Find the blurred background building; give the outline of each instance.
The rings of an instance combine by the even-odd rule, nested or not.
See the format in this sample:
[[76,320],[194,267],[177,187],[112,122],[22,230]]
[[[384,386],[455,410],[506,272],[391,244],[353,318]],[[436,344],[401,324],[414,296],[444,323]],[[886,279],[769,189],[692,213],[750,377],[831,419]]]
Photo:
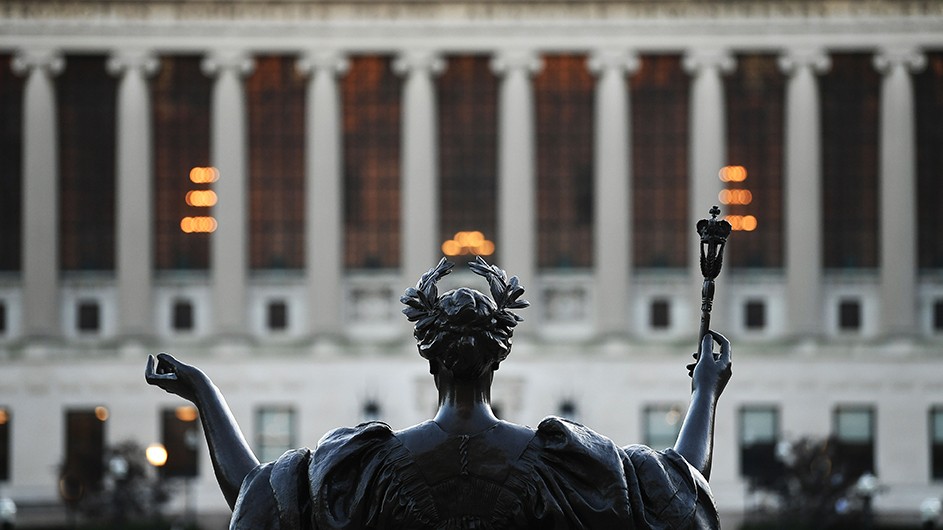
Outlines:
[[[605,1],[5,0],[0,7],[0,494],[15,499],[22,517],[55,512],[62,496],[78,495],[108,474],[107,448],[128,440],[168,447],[164,476],[185,479],[187,496],[170,508],[208,516],[226,514],[192,409],[143,382],[145,354],[168,350],[208,372],[227,397],[249,441],[263,460],[316,440],[332,427],[378,418],[400,429],[430,416],[436,407],[433,383],[416,351],[397,297],[444,253],[463,264],[476,252],[521,278],[532,304],[496,381],[495,407],[502,418],[535,426],[547,413],[572,417],[619,442],[671,446],[690,391],[684,367],[696,345],[701,284],[694,224],[718,203],[733,225],[712,324],[734,341],[735,376],[719,405],[712,486],[726,522],[735,522],[764,504],[754,486],[782,465],[783,447],[804,437],[832,438],[848,473],[873,472],[886,490],[873,501],[877,515],[916,519],[922,500],[943,495],[943,67],[943,3],[932,1]],[[444,283],[486,287],[480,278],[459,271]]]

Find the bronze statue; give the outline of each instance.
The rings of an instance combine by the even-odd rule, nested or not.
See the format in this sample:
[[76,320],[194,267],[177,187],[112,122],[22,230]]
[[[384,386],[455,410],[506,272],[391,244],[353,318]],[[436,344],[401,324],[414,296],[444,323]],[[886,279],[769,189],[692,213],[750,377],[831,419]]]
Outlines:
[[214,468],[223,494],[234,511],[230,529],[309,529],[313,530],[412,529],[607,529],[720,528],[707,480],[710,474],[715,406],[731,374],[730,344],[722,335],[708,330],[699,349],[711,352],[718,343],[719,355],[702,355],[688,367],[692,380],[692,400],[675,447],[660,452],[638,445],[623,448],[580,424],[554,417],[545,418],[536,429],[498,420],[490,406],[493,374],[509,354],[513,329],[522,319],[511,311],[528,306],[517,278],[479,258],[468,265],[489,282],[491,297],[464,287],[439,295],[435,283],[454,266],[444,258],[401,297],[408,320],[413,322],[420,355],[427,359],[439,394],[439,410],[433,419],[397,432],[381,421],[328,432],[314,449],[291,450],[274,462],[259,464],[240,431],[221,393],[203,372],[166,354],[148,358],[146,381],[193,402],[199,409]]

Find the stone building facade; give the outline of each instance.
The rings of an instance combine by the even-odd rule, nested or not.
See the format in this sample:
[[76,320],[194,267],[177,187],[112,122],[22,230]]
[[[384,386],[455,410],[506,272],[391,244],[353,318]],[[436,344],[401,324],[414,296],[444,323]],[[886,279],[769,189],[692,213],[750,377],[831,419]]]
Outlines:
[[[567,414],[622,443],[670,444],[689,391],[683,367],[694,346],[701,286],[694,223],[719,202],[735,224],[712,321],[734,341],[735,377],[720,404],[713,483],[720,508],[732,521],[756,506],[749,475],[769,462],[779,441],[834,435],[889,487],[875,502],[880,514],[913,518],[922,499],[943,494],[943,239],[943,154],[943,5],[938,2],[547,1],[503,2],[232,0],[178,1],[8,1],[0,5],[0,186],[4,190],[0,215],[0,467],[4,492],[26,507],[58,503],[59,466],[129,438],[145,445],[171,436],[179,401],[143,384],[145,354],[168,350],[205,368],[227,396],[249,439],[265,458],[293,445],[312,445],[329,428],[377,417],[404,428],[434,411],[434,390],[399,310],[398,295],[445,252],[483,251],[525,284],[532,302],[494,394],[502,418],[534,425],[546,414]],[[210,514],[226,511],[202,446],[196,446],[195,510]],[[450,276],[450,285],[476,282],[468,273]]]

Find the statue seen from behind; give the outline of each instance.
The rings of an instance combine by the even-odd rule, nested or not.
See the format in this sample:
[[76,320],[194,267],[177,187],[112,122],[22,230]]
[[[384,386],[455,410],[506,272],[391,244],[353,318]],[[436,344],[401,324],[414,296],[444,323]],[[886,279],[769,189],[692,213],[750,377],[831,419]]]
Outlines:
[[491,387],[495,372],[510,352],[514,327],[522,320],[513,311],[527,307],[518,279],[478,258],[469,265],[475,273],[487,279],[491,296],[463,287],[439,295],[436,282],[454,267],[444,258],[401,297],[407,318],[414,323],[419,352],[428,362],[438,393],[438,411],[432,419],[397,432],[381,421],[330,431],[314,449],[291,450],[274,462],[260,464],[249,447],[219,390],[202,371],[165,354],[147,359],[146,382],[191,401],[198,407],[218,483],[233,512],[230,529],[333,530],[396,529],[683,529],[720,528],[709,485],[715,405],[731,375],[730,343],[718,333],[707,331],[698,350],[716,355],[701,355],[687,367],[692,378],[692,398],[675,447],[660,452],[639,444],[623,447],[579,424],[556,417],[545,418],[535,429],[499,420],[491,410]]

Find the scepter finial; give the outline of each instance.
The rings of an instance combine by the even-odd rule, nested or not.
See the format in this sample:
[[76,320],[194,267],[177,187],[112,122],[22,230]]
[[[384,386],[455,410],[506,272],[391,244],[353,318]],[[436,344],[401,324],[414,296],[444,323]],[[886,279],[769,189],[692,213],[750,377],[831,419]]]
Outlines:
[[702,274],[706,280],[714,280],[720,272],[722,265],[723,252],[727,238],[731,231],[731,224],[725,220],[717,218],[720,213],[719,207],[715,204],[709,211],[711,218],[698,221],[696,227],[701,239],[700,254],[700,263]]
[[714,281],[720,273],[723,261],[723,251],[732,227],[729,222],[723,219],[717,220],[721,210],[715,204],[709,211],[711,218],[699,220],[695,226],[700,236],[700,267],[704,279],[702,287],[701,324],[698,339],[698,356],[701,352],[702,338],[708,333],[710,322],[710,313],[712,308],[714,293]]

